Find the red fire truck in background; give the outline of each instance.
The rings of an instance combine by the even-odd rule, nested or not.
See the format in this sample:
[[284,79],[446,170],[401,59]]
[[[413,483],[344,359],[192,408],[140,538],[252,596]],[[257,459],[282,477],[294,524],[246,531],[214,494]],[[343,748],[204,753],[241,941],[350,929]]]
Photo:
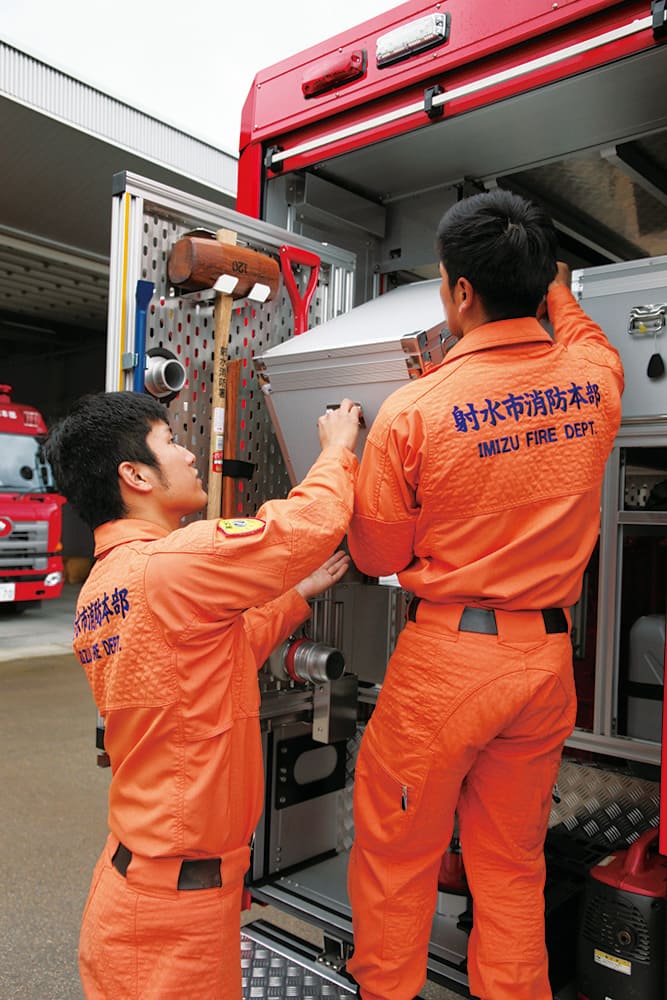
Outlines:
[[42,444],[48,429],[42,416],[33,406],[12,402],[10,385],[0,385],[0,608],[17,613],[42,600],[60,597],[63,585],[62,532],[61,510],[65,499],[57,493],[51,470],[45,457]]

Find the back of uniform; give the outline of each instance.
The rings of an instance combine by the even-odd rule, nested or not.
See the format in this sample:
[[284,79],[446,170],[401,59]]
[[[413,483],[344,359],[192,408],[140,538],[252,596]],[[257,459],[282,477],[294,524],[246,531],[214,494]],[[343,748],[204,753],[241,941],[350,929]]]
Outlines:
[[533,317],[490,322],[466,332],[436,371],[402,388],[385,402],[370,431],[363,455],[349,540],[351,556],[360,570],[374,576],[398,573],[400,584],[415,595],[410,619],[400,636],[360,750],[355,781],[355,836],[349,876],[356,949],[348,968],[362,985],[363,1000],[409,1000],[423,985],[440,861],[452,835],[456,812],[466,873],[474,901],[474,924],[468,951],[470,992],[487,1000],[550,1000],[544,931],[544,841],[563,742],[573,728],[576,711],[569,610],[580,594],[583,573],[598,536],[600,495],[605,465],[620,423],[623,376],[619,356],[596,325],[580,309],[566,287],[551,287],[547,303],[555,339]]

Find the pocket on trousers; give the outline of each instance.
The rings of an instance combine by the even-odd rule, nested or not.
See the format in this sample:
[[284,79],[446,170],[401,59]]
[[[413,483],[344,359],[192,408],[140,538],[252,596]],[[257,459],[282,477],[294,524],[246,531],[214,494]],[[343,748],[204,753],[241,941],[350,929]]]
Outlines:
[[242,646],[238,651],[238,657],[234,667],[233,689],[234,693],[234,714],[235,718],[255,717],[259,714],[261,698],[258,675],[257,665]]
[[403,778],[394,774],[385,768],[371,747],[362,745],[355,771],[354,806],[355,838],[366,847],[381,851],[389,849],[395,850],[405,840],[409,838],[414,818],[416,789]]

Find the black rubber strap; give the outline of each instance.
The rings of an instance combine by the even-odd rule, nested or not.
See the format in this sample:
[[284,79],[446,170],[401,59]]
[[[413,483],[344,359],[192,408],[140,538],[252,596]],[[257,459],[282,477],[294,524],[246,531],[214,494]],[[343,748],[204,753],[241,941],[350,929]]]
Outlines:
[[254,463],[232,459],[223,459],[222,468],[222,475],[230,478],[241,479],[251,479],[254,473],[256,466]]

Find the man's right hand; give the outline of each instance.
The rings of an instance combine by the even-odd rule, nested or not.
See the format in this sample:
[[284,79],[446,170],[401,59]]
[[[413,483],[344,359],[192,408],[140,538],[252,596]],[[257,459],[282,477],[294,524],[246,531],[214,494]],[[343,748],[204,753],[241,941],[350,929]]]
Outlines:
[[361,415],[361,407],[347,398],[342,400],[337,408],[329,410],[318,418],[318,429],[321,449],[333,445],[344,446],[353,452],[358,437]]
[[571,274],[570,267],[565,263],[561,261],[557,261],[557,273],[550,285],[549,288],[554,287],[559,285],[563,285],[570,289],[571,285]]

